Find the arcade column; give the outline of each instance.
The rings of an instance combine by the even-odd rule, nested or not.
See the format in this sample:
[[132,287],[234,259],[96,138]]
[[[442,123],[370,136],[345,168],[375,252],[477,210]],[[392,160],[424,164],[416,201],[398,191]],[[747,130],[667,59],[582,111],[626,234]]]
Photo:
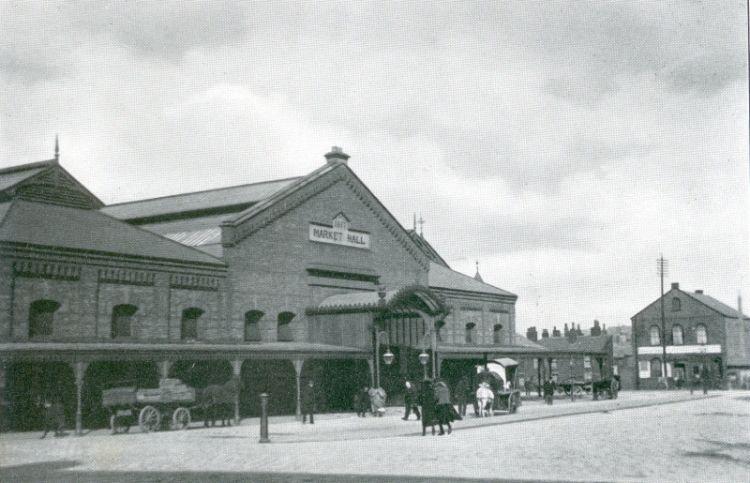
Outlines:
[[297,421],[301,420],[302,416],[301,409],[301,375],[304,363],[304,359],[294,359],[292,361],[295,371],[296,393],[296,405],[295,414]]
[[235,425],[239,425],[240,421],[240,395],[241,375],[241,371],[243,360],[237,359],[239,360],[232,360],[233,380],[236,385],[236,390],[234,396],[234,421]]
[[75,434],[78,436],[82,435],[82,402],[81,398],[82,394],[82,389],[84,381],[85,372],[88,366],[88,363],[80,361],[72,363],[75,377],[76,391],[76,423]]

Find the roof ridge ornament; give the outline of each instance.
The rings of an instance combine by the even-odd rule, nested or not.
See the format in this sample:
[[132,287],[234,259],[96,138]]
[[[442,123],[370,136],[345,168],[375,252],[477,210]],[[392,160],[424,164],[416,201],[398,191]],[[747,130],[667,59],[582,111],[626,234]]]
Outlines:
[[328,164],[340,163],[347,164],[347,160],[351,157],[348,154],[344,153],[342,148],[338,146],[332,146],[331,151],[324,155],[326,159]]
[[55,137],[54,157],[54,161],[59,164],[59,143],[58,134],[56,134]]
[[476,267],[476,272],[474,278],[476,280],[480,282],[484,283],[484,282],[479,272],[479,260],[475,261]]

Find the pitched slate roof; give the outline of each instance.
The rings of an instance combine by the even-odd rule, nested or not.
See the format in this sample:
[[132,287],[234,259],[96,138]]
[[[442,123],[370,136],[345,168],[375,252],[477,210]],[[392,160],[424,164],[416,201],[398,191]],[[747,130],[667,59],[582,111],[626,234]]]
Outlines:
[[587,352],[591,353],[600,352],[605,352],[607,344],[610,340],[610,336],[603,335],[601,336],[578,336],[574,342],[570,342],[567,337],[552,337],[539,339],[538,343],[551,351],[558,352]]
[[513,346],[520,346],[542,350],[546,350],[545,347],[536,342],[530,340],[526,337],[519,334],[513,334]]
[[705,294],[701,294],[692,292],[681,291],[701,303],[718,312],[726,317],[735,318],[739,318],[740,316],[739,312],[735,309]]
[[295,182],[300,177],[290,178],[203,191],[173,195],[106,206],[101,211],[118,219],[127,220],[145,219],[190,212],[205,211],[213,209],[229,207],[238,207],[237,212],[269,197],[274,193]]
[[413,229],[406,230],[412,239],[422,251],[431,261],[443,266],[447,268],[450,268],[447,263],[424,237],[420,235]]
[[[51,204],[58,204],[76,207],[97,209],[104,205],[99,199],[60,165],[57,158],[51,160],[29,163],[0,169],[0,199],[17,198],[20,190],[24,199],[41,200]],[[23,187],[32,188],[23,192]]]
[[430,288],[440,288],[497,295],[516,297],[516,295],[486,283],[475,280],[474,278],[460,273],[441,265],[431,261],[429,272],[429,284]]
[[223,261],[197,250],[180,244],[115,219],[95,210],[87,210],[15,199],[9,207],[4,209],[5,216],[0,221],[0,241],[70,249],[87,250],[110,254],[116,254],[223,266]]
[[0,191],[4,191],[15,186],[28,179],[42,172],[50,166],[50,161],[40,163],[36,163],[19,166],[16,166],[0,170]]

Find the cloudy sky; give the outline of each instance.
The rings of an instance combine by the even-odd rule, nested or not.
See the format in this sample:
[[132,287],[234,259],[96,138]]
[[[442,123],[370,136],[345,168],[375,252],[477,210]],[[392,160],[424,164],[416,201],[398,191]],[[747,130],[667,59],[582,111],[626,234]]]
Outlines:
[[424,234],[454,269],[473,275],[476,259],[484,280],[518,294],[518,332],[529,326],[548,327],[574,321],[586,329],[595,317],[609,326],[622,324],[659,294],[656,260],[661,252],[671,262],[669,279],[690,290],[700,289],[734,306],[741,290],[750,306],[748,227],[748,98],[746,1],[600,1],[589,2],[305,2],[231,3],[211,2],[108,3],[0,2],[0,167],[51,158],[55,133],[60,135],[62,165],[107,203],[192,191],[305,174],[321,165],[331,145],[341,145],[352,157],[349,164],[405,227],[411,227],[413,212],[425,217]]

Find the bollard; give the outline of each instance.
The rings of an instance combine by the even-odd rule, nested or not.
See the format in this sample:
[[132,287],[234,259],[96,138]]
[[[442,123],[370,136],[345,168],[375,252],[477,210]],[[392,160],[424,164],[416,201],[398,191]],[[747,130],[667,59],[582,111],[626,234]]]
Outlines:
[[270,439],[268,437],[268,394],[263,393],[260,394],[261,410],[260,433],[260,443],[270,443]]

